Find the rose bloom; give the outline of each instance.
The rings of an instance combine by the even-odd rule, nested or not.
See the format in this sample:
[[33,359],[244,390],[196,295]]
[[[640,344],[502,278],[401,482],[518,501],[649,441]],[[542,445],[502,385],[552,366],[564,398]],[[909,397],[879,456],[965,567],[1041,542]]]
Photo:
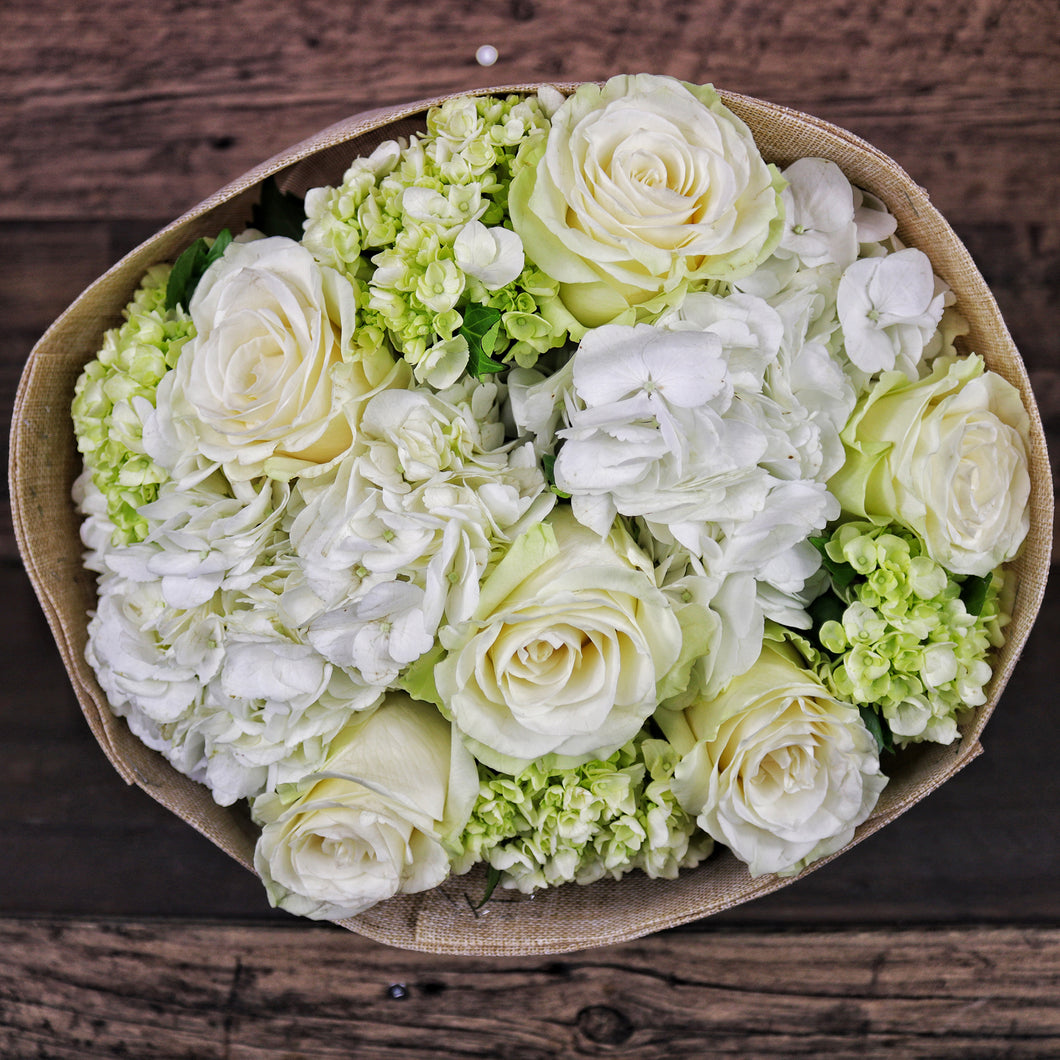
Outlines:
[[251,812],[263,829],[255,850],[255,865],[273,905],[312,919],[337,919],[352,916],[397,893],[412,893],[435,887],[449,875],[450,861],[443,843],[463,831],[478,794],[478,775],[474,760],[433,706],[411,700],[402,693],[390,693],[376,710],[356,716],[333,741],[327,762],[318,773],[255,798]]
[[880,523],[897,522],[915,531],[924,541],[930,557],[953,574],[984,576],[1016,555],[1028,531],[1030,482],[1027,452],[1029,420],[1017,390],[999,375],[985,370],[981,357],[939,358],[926,378],[912,382],[899,372],[885,374],[855,410],[842,435],[846,450],[846,463],[827,485],[846,511]]
[[223,464],[231,479],[247,479],[266,473],[283,479],[315,465],[325,464],[348,450],[354,436],[344,398],[357,398],[379,386],[394,366],[388,353],[353,350],[351,341],[356,311],[354,289],[338,271],[317,264],[306,249],[288,238],[274,237],[231,244],[198,283],[189,308],[197,335],[184,349],[174,371],[161,382],[158,393],[161,464],[179,471],[199,453],[208,460]]
[[713,87],[692,85],[666,77],[643,74],[613,77],[603,86],[584,84],[554,113],[546,146],[512,181],[509,200],[512,223],[530,260],[561,283],[561,298],[571,314],[585,327],[649,318],[680,298],[689,282],[730,279],[751,273],[779,243],[783,225],[779,193],[784,182],[775,167],[765,164],[747,126],[725,107]]
[[651,564],[623,530],[603,538],[578,524],[567,509],[556,509],[546,521],[520,537],[482,586],[479,604],[471,620],[439,633],[447,653],[432,670],[437,701],[463,734],[476,757],[491,767],[514,774],[543,755],[558,755],[556,765],[572,765],[608,756],[634,736],[657,706],[660,683],[677,661],[683,639],[680,625],[652,578]]
[[655,716],[682,758],[675,770],[673,789],[679,803],[713,839],[726,845],[757,876],[768,873],[788,875],[842,847],[853,838],[855,828],[870,815],[887,780],[881,773],[876,744],[855,707],[834,700],[816,677],[801,669],[791,648],[767,642],[757,662],[748,672],[735,678],[717,698],[695,702],[680,713],[663,710]]

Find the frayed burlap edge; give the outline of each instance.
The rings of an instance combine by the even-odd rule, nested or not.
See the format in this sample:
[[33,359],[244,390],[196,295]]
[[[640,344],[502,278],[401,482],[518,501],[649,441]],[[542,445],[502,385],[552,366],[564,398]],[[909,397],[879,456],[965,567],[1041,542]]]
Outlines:
[[[23,559],[91,730],[116,769],[251,870],[256,832],[244,809],[217,807],[205,788],[178,774],[161,756],[143,746],[113,714],[85,658],[87,616],[95,604],[94,577],[83,569],[77,518],[69,492],[80,467],[69,415],[74,385],[84,363],[96,355],[103,331],[119,322],[121,311],[149,265],[172,259],[196,237],[245,226],[261,180],[274,174],[283,189],[303,193],[311,186],[337,182],[350,161],[385,140],[422,128],[426,108],[456,93],[362,114],[332,126],[239,177],[135,249],[89,287],[44,334],[31,353],[18,390],[12,424],[9,470],[14,528]],[[727,104],[751,127],[766,158],[782,166],[809,154],[833,159],[856,184],[880,197],[898,217],[900,238],[928,253],[937,271],[953,289],[972,329],[964,348],[983,354],[989,366],[1018,387],[1031,418],[1032,530],[1013,568],[1019,582],[1007,643],[997,655],[987,704],[967,713],[960,741],[951,747],[919,746],[905,753],[875,811],[845,850],[882,827],[943,783],[981,752],[980,736],[1022,651],[1041,603],[1049,567],[1053,511],[1052,486],[1043,430],[1025,369],[989,289],[963,245],[920,187],[891,159],[860,138],[819,119],[749,97],[722,92]],[[341,924],[379,942],[428,952],[497,955],[560,953],[619,942],[698,919],[771,892],[802,877],[753,879],[733,856],[723,851],[676,880],[650,880],[638,871],[620,881],[604,880],[587,887],[571,885],[530,896],[498,891],[483,909],[474,910],[486,887],[481,867],[423,894],[398,897]],[[476,90],[476,94],[532,91],[535,85]]]

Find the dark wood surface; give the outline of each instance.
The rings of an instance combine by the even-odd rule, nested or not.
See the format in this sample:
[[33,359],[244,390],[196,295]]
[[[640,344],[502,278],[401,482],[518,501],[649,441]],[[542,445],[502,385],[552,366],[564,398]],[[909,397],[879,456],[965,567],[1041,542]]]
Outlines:
[[[5,491],[0,519],[0,1057],[309,1057],[1060,1056],[1060,779],[1055,663],[1060,627],[1060,588],[1050,592],[1023,659],[983,737],[986,754],[888,828],[795,886],[695,925],[636,942],[561,958],[461,959],[410,954],[270,911],[257,880],[113,772],[84,723],[16,551]],[[288,2],[18,0],[0,6],[0,406],[4,439],[20,371],[36,338],[89,281],[157,228],[245,169],[330,122],[367,108],[456,89],[647,70],[669,73],[803,109],[851,129],[896,158],[928,191],[966,243],[993,288],[1030,371],[1053,451],[1060,422],[1060,20],[1054,0],[862,0],[575,0]],[[491,42],[501,55],[492,69],[476,65],[475,48]]]

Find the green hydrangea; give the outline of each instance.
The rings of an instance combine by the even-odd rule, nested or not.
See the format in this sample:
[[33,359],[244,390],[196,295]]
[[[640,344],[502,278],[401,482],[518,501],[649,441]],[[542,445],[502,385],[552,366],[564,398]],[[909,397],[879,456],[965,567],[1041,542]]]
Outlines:
[[499,309],[502,319],[493,355],[529,368],[541,353],[567,342],[571,321],[558,297],[558,283],[527,263],[517,277],[496,288],[461,269],[453,243],[472,219],[489,228],[508,228],[507,194],[521,145],[547,134],[548,121],[536,99],[513,95],[502,98],[488,96],[453,99],[427,111],[427,133],[385,143],[369,156],[355,159],[338,187],[314,189],[307,195],[304,243],[320,261],[344,272],[357,289],[361,320],[355,341],[372,348],[390,342],[413,366],[429,363],[436,349],[459,338],[465,310],[472,303]]
[[824,599],[816,609],[822,620],[816,635],[822,653],[816,656],[816,669],[839,699],[875,709],[882,717],[899,746],[913,742],[930,741],[948,744],[957,737],[957,717],[961,710],[986,702],[985,686],[993,672],[987,654],[1004,641],[1002,631],[1009,619],[1003,600],[1004,576],[1000,569],[984,579],[953,576],[928,556],[918,536],[904,528],[851,522],[840,525],[823,545],[825,563],[832,575],[834,597]]
[[97,488],[106,496],[108,514],[115,528],[113,535],[114,544],[130,544],[145,538],[148,524],[137,512],[142,505],[156,499],[159,485],[169,477],[144,451],[142,440],[142,401],[153,407],[158,383],[175,364],[181,348],[195,332],[191,320],[181,309],[167,310],[165,303],[170,265],[151,267],[123,313],[124,323],[106,332],[99,354],[86,365],[75,386],[72,412],[78,448]]
[[454,872],[463,873],[482,860],[500,872],[502,885],[526,892],[570,882],[589,883],[606,876],[617,879],[637,867],[651,877],[674,878],[680,869],[695,866],[712,852],[712,839],[696,827],[695,820],[678,806],[670,786],[678,756],[668,742],[641,734],[605,760],[595,760],[573,769],[551,768],[537,761],[516,777],[481,768],[480,794],[470,821],[452,851]]

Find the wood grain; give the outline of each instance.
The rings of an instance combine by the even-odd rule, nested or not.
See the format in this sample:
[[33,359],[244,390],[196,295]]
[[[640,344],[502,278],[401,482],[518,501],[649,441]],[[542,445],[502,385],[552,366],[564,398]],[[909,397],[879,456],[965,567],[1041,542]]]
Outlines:
[[[609,1057],[1054,1057],[1060,1055],[1060,854],[1054,841],[1060,779],[1055,763],[1055,644],[1060,634],[1060,595],[1052,592],[975,763],[888,828],[795,886],[676,932],[563,959],[465,960],[391,951],[347,933],[270,912],[258,880],[113,772],[85,725],[15,549],[5,491],[0,489],[0,636],[4,661],[0,729],[0,1057],[234,1058]],[[154,231],[252,165],[334,121],[366,108],[482,85],[589,79],[642,70],[673,74],[805,110],[855,131],[898,160],[932,195],[988,279],[1030,371],[1055,460],[1060,452],[1060,197],[1060,41],[1055,0],[506,0],[486,6],[471,0],[156,0],[37,0],[0,10],[0,432],[5,443],[17,381],[32,344],[84,286]],[[482,42],[498,47],[498,64],[483,69],[473,57]]]
[[0,1051],[5,1058],[113,1056],[242,1060],[301,1057],[406,1060],[423,1057],[552,1058],[605,1056],[639,1060],[679,1057],[981,1058],[1054,1057],[1060,1053],[1060,931],[1053,929],[741,932],[675,933],[563,958],[449,958],[393,951],[344,932],[315,926],[249,926],[43,920],[0,920]]
[[[468,0],[367,0],[345,5],[309,0],[234,0],[218,19],[215,5],[189,0],[158,0],[148,14],[133,0],[84,5],[75,0],[44,0],[5,11],[6,31],[0,39],[0,134],[6,147],[0,163],[0,219],[174,216],[253,164],[333,121],[366,108],[471,87],[545,80],[582,80],[641,70],[668,73],[806,109],[858,132],[905,164],[943,210],[960,220],[989,221],[1015,208],[1020,220],[1040,219],[1053,209],[1057,119],[1060,115],[1054,5],[1048,0],[955,0],[951,3],[880,0],[821,0],[813,5],[782,0],[640,0],[515,0],[484,6]],[[501,53],[494,67],[477,66],[474,49],[489,40]]]

